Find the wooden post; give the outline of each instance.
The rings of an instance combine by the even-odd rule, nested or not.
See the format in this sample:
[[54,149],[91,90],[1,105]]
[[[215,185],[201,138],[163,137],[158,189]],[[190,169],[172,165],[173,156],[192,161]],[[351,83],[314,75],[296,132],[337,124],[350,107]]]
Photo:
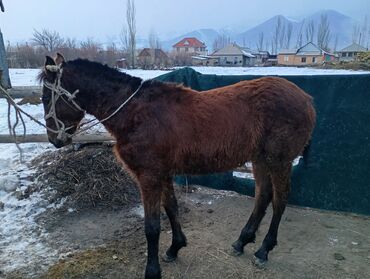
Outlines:
[[1,72],[0,79],[0,83],[3,87],[3,88],[7,89],[11,88],[10,78],[9,73],[7,61],[6,57],[5,44],[4,46],[3,36],[1,30],[0,31],[0,74]]
[[[73,138],[73,143],[83,143],[104,142],[113,142],[115,141],[113,137],[106,133],[103,134],[79,135]],[[24,137],[22,136],[17,136],[17,142],[20,143],[34,143],[49,142],[46,134],[29,134]],[[14,137],[13,137],[9,135],[0,135],[0,144],[9,143],[15,143]]]

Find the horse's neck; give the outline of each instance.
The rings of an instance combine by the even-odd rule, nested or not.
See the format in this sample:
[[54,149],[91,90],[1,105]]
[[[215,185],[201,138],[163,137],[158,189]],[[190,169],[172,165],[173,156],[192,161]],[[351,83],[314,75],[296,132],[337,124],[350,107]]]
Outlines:
[[101,120],[108,117],[111,114],[117,109],[119,105],[129,98],[133,91],[132,84],[124,82],[119,84],[106,82],[101,84],[98,88],[91,88],[84,93],[81,99],[82,105],[88,114],[94,115],[97,119]]
[[84,93],[80,97],[81,106],[85,109],[87,113],[92,115],[100,121],[103,121],[103,123],[106,128],[110,128],[114,122],[115,117],[105,120],[107,118],[111,116],[132,94],[140,84],[137,85],[138,80],[134,80],[134,77],[126,81],[119,84],[107,81],[100,84],[98,88],[90,88],[87,90],[80,90]]

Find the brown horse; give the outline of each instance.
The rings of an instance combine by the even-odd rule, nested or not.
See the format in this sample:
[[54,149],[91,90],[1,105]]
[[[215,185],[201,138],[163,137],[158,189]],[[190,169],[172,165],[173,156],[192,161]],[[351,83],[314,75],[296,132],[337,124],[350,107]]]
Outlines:
[[[311,136],[315,121],[315,113],[311,97],[291,82],[278,77],[267,77],[249,81],[243,81],[233,85],[203,92],[198,92],[184,86],[153,81],[142,82],[139,78],[133,77],[97,63],[84,60],[65,61],[61,54],[54,59],[47,57],[44,69],[40,75],[40,80],[44,82],[43,93],[43,101],[45,114],[49,115],[52,107],[55,115],[46,119],[49,139],[57,148],[71,143],[69,135],[75,132],[84,114],[83,110],[101,120],[105,119],[103,124],[116,139],[115,154],[136,180],[140,188],[145,212],[145,232],[147,240],[148,250],[145,278],[160,278],[161,274],[158,255],[158,246],[160,230],[160,206],[162,202],[172,227],[172,243],[164,257],[164,261],[169,262],[175,260],[180,249],[187,244],[178,219],[178,208],[173,188],[172,177],[176,174],[202,174],[230,170],[251,160],[256,183],[256,192],[255,208],[237,240],[232,246],[236,254],[241,254],[246,244],[255,241],[255,234],[268,206],[272,200],[273,215],[270,227],[261,247],[255,254],[257,263],[267,262],[268,253],[277,243],[278,226],[287,203],[292,162],[303,150]],[[62,136],[57,121],[67,128],[67,135]],[[78,90],[77,94],[66,94]],[[60,98],[53,97],[56,93]]]

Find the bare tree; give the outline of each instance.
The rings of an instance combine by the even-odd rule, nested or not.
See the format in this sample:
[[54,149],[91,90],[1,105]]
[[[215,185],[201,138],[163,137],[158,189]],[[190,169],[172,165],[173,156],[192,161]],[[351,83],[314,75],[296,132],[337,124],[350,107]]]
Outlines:
[[329,48],[328,47],[331,36],[330,26],[329,22],[328,17],[326,14],[322,14],[321,17],[318,29],[317,38],[317,43],[319,47],[325,50],[329,50]]
[[278,16],[274,32],[273,39],[273,44],[274,54],[277,54],[279,48],[279,44],[282,32],[283,25],[282,23],[281,16]]
[[64,44],[66,48],[75,49],[77,48],[77,42],[75,38],[68,38],[66,39]]
[[101,58],[100,60],[99,53],[100,53],[102,49],[99,43],[92,38],[88,38],[87,40],[81,42],[80,47],[80,54],[82,58],[85,58],[94,61],[103,62]]
[[0,7],[2,12],[5,12],[5,10],[4,6],[2,2],[2,0],[0,0]]
[[42,29],[41,31],[34,30],[32,41],[37,45],[42,47],[49,52],[53,52],[57,49],[63,46],[65,40],[61,37],[59,33],[55,31],[51,31],[46,29]]
[[260,32],[258,36],[257,48],[259,51],[263,50],[264,38],[264,33],[262,32]]
[[367,41],[368,29],[368,18],[369,17],[365,16],[363,24],[361,31],[361,36],[360,45],[365,45]]
[[307,44],[309,42],[313,42],[314,40],[315,28],[314,21],[312,20],[310,20],[306,27],[305,34]]
[[336,35],[334,40],[334,44],[333,51],[336,52],[337,51],[338,43],[338,35]]
[[228,44],[232,41],[231,40],[230,37],[225,34],[221,34],[214,40],[213,45],[213,50],[216,51],[223,48]]
[[126,27],[125,25],[122,29],[119,38],[120,36],[120,42],[122,46],[123,51],[127,54],[128,53],[129,45],[129,37],[128,32]]
[[370,49],[369,48],[370,36],[370,23],[368,27],[367,37],[366,48]]
[[158,36],[154,29],[150,29],[152,30],[150,31],[148,41],[149,39],[149,45],[151,49],[161,49],[161,44]]
[[136,15],[135,0],[127,0],[126,15],[126,22],[127,26],[126,30],[127,42],[127,50],[131,67],[133,68],[135,67],[136,53]]
[[303,29],[305,22],[305,20],[303,20],[300,28],[298,34],[297,39],[296,48],[300,48],[303,44]]
[[352,37],[352,42],[355,43],[359,43],[360,38],[361,30],[360,26],[357,24],[353,26]]
[[[270,42],[266,40],[265,46],[265,50],[268,51],[269,51],[270,46]],[[272,53],[272,52],[271,51],[271,53]]]
[[280,34],[279,39],[279,49],[283,48],[286,36],[286,27],[284,22],[282,20],[282,25]]
[[290,47],[291,37],[292,37],[293,25],[290,21],[287,26],[286,35],[286,43],[284,47],[287,49],[291,48]]

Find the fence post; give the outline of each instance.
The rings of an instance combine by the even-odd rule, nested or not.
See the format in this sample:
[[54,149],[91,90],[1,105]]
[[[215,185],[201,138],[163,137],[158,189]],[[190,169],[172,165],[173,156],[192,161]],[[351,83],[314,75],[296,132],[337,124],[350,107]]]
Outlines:
[[3,36],[1,30],[0,31],[0,83],[3,87],[3,88],[7,89],[11,88],[10,78],[9,74],[8,65],[6,57],[5,44],[4,46]]

